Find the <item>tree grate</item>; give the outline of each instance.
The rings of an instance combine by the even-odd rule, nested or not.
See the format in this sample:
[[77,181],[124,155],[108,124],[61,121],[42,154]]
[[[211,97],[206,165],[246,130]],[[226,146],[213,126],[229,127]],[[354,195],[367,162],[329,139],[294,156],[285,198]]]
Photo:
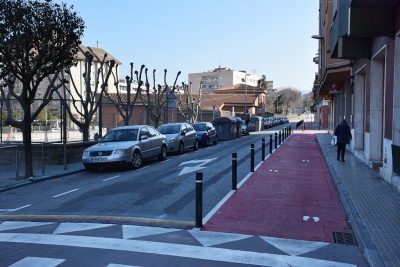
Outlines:
[[353,234],[351,233],[336,232],[332,232],[332,235],[333,243],[349,245],[353,245],[356,246],[357,244],[357,242]]

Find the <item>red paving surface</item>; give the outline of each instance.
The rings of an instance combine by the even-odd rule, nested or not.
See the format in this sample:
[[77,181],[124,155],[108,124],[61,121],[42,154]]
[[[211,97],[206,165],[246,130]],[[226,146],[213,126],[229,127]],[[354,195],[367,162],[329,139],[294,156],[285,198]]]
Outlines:
[[[295,132],[274,152],[267,159],[249,178],[206,223],[201,230],[223,232],[228,232],[262,236],[326,242],[332,242],[332,232],[340,232],[351,233],[351,231],[324,158],[317,141],[315,134],[311,131]],[[306,221],[304,216],[310,216]]]

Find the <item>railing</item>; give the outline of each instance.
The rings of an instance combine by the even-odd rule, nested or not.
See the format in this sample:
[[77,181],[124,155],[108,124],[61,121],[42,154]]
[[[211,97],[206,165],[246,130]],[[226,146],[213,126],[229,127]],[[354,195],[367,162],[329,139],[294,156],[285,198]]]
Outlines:
[[67,156],[66,149],[66,141],[64,140],[59,140],[61,141],[46,142],[42,143],[42,175],[45,175],[44,160],[44,146],[47,144],[59,143],[63,143],[64,145],[64,170],[67,170],[67,165],[66,160]]
[[0,148],[0,149],[15,148],[16,150],[16,180],[19,180],[18,164],[18,146],[3,146],[1,147]]

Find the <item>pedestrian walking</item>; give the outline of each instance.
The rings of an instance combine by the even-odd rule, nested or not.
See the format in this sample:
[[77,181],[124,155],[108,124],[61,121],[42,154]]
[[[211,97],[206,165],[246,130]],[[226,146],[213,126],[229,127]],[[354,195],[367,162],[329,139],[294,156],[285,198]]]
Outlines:
[[345,162],[344,158],[345,152],[346,144],[350,143],[350,140],[352,140],[352,136],[350,128],[346,120],[344,118],[341,123],[337,126],[334,132],[334,135],[337,136],[337,160],[340,161]]

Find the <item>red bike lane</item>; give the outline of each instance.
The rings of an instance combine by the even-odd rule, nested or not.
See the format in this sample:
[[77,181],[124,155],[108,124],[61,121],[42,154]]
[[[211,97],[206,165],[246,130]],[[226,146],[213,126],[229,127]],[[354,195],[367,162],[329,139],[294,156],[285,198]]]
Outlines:
[[313,131],[296,132],[289,136],[284,143],[275,150],[247,180],[216,212],[205,224],[201,230],[209,231],[226,232],[302,240],[332,242],[332,232],[352,233],[342,207],[326,163]]

